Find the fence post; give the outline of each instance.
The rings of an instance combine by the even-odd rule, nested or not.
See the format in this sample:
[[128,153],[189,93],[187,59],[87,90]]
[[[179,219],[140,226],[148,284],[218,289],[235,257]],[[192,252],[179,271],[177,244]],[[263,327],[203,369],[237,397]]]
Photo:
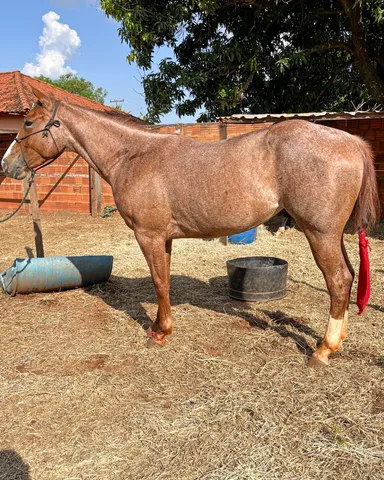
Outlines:
[[[219,121],[218,125],[219,131],[219,136],[220,140],[223,140],[227,139],[227,124],[222,122],[223,121]],[[220,237],[220,242],[227,246],[228,242],[228,236],[223,236],[225,237]]]
[[221,121],[218,123],[219,129],[219,136],[220,140],[228,139],[227,138],[227,124]]
[[30,194],[29,192],[31,206],[31,210],[34,230],[35,236],[36,256],[39,258],[44,257],[43,237],[42,234],[40,214],[36,184],[35,180],[31,185]]
[[[27,191],[29,185],[29,181],[30,177],[27,175],[23,180],[23,195],[25,195]],[[25,213],[30,214],[30,200],[31,199],[27,198],[24,204]]]
[[93,168],[89,167],[90,188],[91,214],[94,217],[101,215],[102,203],[101,179],[99,175]]

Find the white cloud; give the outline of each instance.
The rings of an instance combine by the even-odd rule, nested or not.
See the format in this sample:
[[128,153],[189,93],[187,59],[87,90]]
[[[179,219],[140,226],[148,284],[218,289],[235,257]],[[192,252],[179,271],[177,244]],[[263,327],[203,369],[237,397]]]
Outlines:
[[81,40],[76,31],[72,29],[66,24],[59,22],[60,16],[56,13],[52,11],[43,16],[42,19],[45,25],[39,40],[40,53],[36,55],[36,63],[26,63],[23,68],[22,72],[28,75],[33,76],[43,75],[53,80],[57,79],[60,75],[68,73],[75,73],[77,72],[65,64],[77,54],[81,44]]

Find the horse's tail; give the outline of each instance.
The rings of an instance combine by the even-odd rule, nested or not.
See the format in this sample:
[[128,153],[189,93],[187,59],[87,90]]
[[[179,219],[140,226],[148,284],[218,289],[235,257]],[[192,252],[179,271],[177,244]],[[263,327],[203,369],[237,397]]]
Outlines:
[[374,161],[374,156],[371,147],[362,139],[358,137],[357,138],[363,160],[363,176],[360,191],[351,217],[353,230],[356,231],[362,228],[369,229],[373,227],[376,224],[380,217],[380,203]]

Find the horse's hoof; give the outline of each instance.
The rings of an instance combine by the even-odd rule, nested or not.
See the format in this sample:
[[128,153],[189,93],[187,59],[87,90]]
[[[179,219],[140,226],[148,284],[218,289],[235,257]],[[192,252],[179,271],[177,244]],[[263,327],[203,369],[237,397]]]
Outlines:
[[161,346],[164,346],[166,343],[166,339],[165,337],[161,338],[159,338],[156,332],[152,331],[148,334],[147,347],[149,348]]
[[308,367],[312,368],[321,369],[328,366],[328,364],[320,359],[319,358],[315,352],[309,359],[308,362]]

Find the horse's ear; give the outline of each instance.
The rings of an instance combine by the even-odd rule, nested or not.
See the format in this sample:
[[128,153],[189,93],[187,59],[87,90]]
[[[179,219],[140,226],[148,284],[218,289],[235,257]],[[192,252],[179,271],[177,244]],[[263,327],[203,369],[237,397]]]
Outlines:
[[50,107],[55,103],[55,99],[52,97],[45,94],[38,89],[34,87],[31,87],[33,93],[37,98],[40,103],[45,107]]

